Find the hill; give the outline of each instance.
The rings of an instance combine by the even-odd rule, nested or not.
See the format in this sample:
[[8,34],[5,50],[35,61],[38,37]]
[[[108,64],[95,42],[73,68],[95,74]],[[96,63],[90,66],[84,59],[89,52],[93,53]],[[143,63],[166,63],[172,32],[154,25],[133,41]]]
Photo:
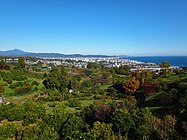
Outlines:
[[12,49],[14,50],[0,51],[0,56],[20,56],[30,54],[27,52],[25,52],[21,50],[17,49]]
[[68,58],[72,57],[70,58],[75,57],[115,57],[115,56],[99,55],[90,55],[74,54],[69,54],[53,53],[37,53],[27,52],[17,49],[12,49],[14,50],[0,51],[0,56],[18,56],[22,57],[20,56],[36,57],[70,57]]

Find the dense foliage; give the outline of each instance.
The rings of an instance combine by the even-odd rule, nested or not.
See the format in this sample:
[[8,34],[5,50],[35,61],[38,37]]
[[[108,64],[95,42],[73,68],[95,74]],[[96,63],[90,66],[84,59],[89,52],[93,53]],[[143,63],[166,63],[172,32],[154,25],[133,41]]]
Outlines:
[[70,140],[75,139],[98,140],[116,140],[129,139],[133,140],[142,139],[186,139],[187,135],[187,124],[186,120],[187,112],[187,69],[169,70],[169,65],[167,61],[163,62],[163,71],[158,72],[154,72],[139,70],[135,72],[130,72],[129,66],[122,66],[118,68],[107,68],[102,65],[93,63],[89,63],[88,68],[63,67],[65,66],[57,67],[53,66],[52,69],[44,70],[35,70],[36,66],[30,66],[24,63],[24,59],[20,58],[18,65],[11,65],[4,62],[0,65],[10,65],[9,69],[4,69],[0,70],[0,97],[4,99],[0,105],[0,140],[12,139],[19,140],[44,140],[48,139],[53,140]]

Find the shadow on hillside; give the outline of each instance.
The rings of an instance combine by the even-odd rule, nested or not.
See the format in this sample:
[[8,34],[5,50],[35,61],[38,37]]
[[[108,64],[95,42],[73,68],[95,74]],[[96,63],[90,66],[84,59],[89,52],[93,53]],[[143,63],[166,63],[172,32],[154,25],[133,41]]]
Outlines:
[[138,107],[142,107],[143,103],[144,105],[145,99],[145,98],[143,90],[139,90],[141,91],[136,92],[135,95],[138,105]]
[[167,105],[161,100],[160,94],[155,94],[157,93],[145,96],[143,90],[140,91],[135,93],[135,97],[136,97],[138,103],[138,107],[142,108],[147,107],[156,107],[163,106]]
[[120,84],[115,84],[111,86],[116,89],[118,93],[123,93],[124,91],[123,90],[123,86],[120,82]]

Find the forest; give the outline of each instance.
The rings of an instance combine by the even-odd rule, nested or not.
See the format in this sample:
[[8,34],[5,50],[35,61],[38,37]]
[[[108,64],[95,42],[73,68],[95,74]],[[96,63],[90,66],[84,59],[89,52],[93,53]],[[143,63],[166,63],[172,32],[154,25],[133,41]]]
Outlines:
[[126,65],[118,67],[106,67],[101,64],[89,62],[87,68],[57,66],[51,65],[51,69],[45,68],[46,69],[38,68],[43,64],[30,65],[25,63],[25,58],[19,58],[18,63],[7,63],[1,59],[0,64],[0,140],[185,140],[187,137],[187,123],[186,119],[187,113],[187,67],[173,70],[169,69],[170,64],[166,61],[159,65],[163,68],[161,71],[152,71],[139,69],[134,72],[130,72],[130,67]]

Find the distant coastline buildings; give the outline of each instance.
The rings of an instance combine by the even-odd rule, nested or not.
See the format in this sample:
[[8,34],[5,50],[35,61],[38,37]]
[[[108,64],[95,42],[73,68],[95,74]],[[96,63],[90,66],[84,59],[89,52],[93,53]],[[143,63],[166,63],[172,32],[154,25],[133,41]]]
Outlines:
[[[36,65],[40,64],[42,66],[39,68],[44,69],[51,69],[50,65],[59,66],[63,65],[67,67],[73,67],[83,68],[87,68],[88,63],[91,62],[95,63],[100,64],[106,67],[119,67],[123,65],[127,65],[131,67],[131,71],[136,71],[137,69],[155,71],[159,71],[162,69],[159,64],[143,62],[140,62],[135,60],[123,59],[116,57],[103,57],[105,58],[99,57],[82,57],[64,58],[58,57],[60,58],[52,57],[51,58],[45,57],[35,58],[33,59],[25,57],[26,64],[32,65]],[[7,57],[6,60],[7,63],[17,63],[18,59],[18,57]],[[173,69],[180,68],[172,66],[169,68]]]

